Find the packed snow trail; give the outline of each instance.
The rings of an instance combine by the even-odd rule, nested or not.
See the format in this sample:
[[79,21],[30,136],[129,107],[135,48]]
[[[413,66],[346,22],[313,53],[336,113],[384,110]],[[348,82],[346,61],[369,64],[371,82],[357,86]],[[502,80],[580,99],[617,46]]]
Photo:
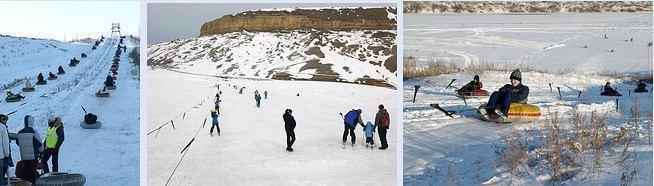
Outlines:
[[[139,149],[138,145],[139,137],[139,83],[138,74],[129,73],[138,69],[127,56],[129,51],[138,45],[138,41],[126,38],[125,43],[129,50],[121,55],[121,67],[116,82],[119,89],[111,91],[111,98],[98,98],[93,94],[103,87],[103,83],[111,65],[115,50],[119,42],[117,38],[108,38],[95,50],[91,50],[91,45],[85,46],[88,58],[79,58],[79,51],[73,51],[63,54],[51,54],[55,61],[38,61],[52,66],[46,69],[40,68],[47,77],[47,70],[56,72],[56,68],[60,65],[65,68],[66,74],[60,76],[55,80],[49,80],[46,85],[35,85],[36,91],[22,94],[26,97],[22,102],[12,103],[0,103],[0,111],[5,112],[19,110],[10,117],[9,132],[16,132],[23,127],[22,116],[29,114],[35,117],[35,129],[44,136],[47,125],[46,119],[48,114],[52,113],[60,115],[64,124],[66,137],[59,154],[59,171],[67,171],[84,174],[87,180],[86,184],[97,185],[117,184],[124,185],[137,185],[139,178]],[[103,122],[102,128],[95,130],[82,129],[79,125],[83,118],[84,114],[80,106],[84,106],[87,110],[99,116],[99,121]],[[76,67],[68,67],[68,63],[73,55],[81,61]],[[12,145],[12,153],[15,161],[18,161],[19,153],[17,146]],[[15,87],[13,92],[21,92],[22,82]],[[33,73],[33,78],[39,73]],[[26,63],[37,63],[29,61]],[[31,79],[33,85],[35,80]],[[14,171],[10,170],[13,176]]]
[[[511,136],[515,130],[540,130],[544,125],[543,119],[550,113],[557,111],[564,118],[569,117],[569,110],[575,108],[585,112],[595,110],[599,112],[607,112],[618,118],[628,118],[633,104],[627,92],[634,89],[635,85],[625,81],[608,77],[577,75],[556,75],[531,72],[523,72],[523,83],[530,88],[529,103],[539,106],[543,114],[540,121],[529,123],[519,123],[499,124],[481,121],[474,109],[487,102],[489,98],[467,99],[468,107],[455,93],[455,88],[444,89],[452,79],[457,79],[451,86],[460,87],[471,81],[473,75],[461,73],[404,81],[404,183],[408,185],[442,185],[447,183],[449,169],[453,173],[454,183],[464,185],[478,184],[488,180],[494,176],[505,178],[493,169],[497,164],[496,145],[501,144],[502,135]],[[484,90],[495,91],[508,82],[509,72],[487,72],[480,75]],[[652,100],[652,92],[635,94],[632,90],[632,96],[638,99],[642,119],[651,122]],[[607,81],[611,81],[613,87],[624,95],[621,97],[607,97],[599,95],[601,86]],[[532,177],[514,178],[516,179],[496,180],[502,184],[518,183],[530,185],[542,184]],[[470,110],[457,114],[452,118],[429,106],[432,103],[438,103],[447,110]],[[652,167],[643,166],[638,169],[642,174],[638,183],[651,183]],[[640,153],[640,165],[651,165],[652,147]],[[416,103],[412,103],[414,89],[414,85],[422,85],[416,97]],[[610,129],[618,131],[621,123],[611,123]],[[619,100],[620,113],[615,113],[615,99]],[[560,100],[556,86],[561,88],[562,100]],[[575,180],[570,183],[585,184],[584,180]],[[553,90],[551,93],[548,84],[552,82]],[[578,100],[578,91],[583,91]],[[648,83],[648,91],[653,86]],[[615,181],[608,177],[606,181]],[[645,179],[649,175],[650,179]]]
[[[285,185],[325,184],[330,185],[347,185],[357,183],[376,185],[395,183],[396,175],[396,152],[397,113],[394,104],[395,90],[386,88],[340,83],[305,81],[292,81],[225,79],[185,74],[159,69],[149,71],[148,132],[178,116],[174,121],[175,129],[169,124],[148,136],[148,184],[162,185],[166,183],[183,154],[182,150],[199,130],[197,135],[170,181],[168,185],[206,185],[210,184],[227,185],[253,185],[274,183]],[[362,108],[362,121],[373,121],[379,104],[384,104],[391,117],[391,127],[388,131],[389,150],[365,149],[363,132],[360,126],[356,128],[357,143],[353,149],[348,141],[347,149],[342,149],[343,122],[338,112],[344,113],[355,108]],[[285,151],[286,146],[284,126],[282,115],[286,108],[292,109],[297,125],[295,131],[297,139],[293,146],[294,152]],[[210,111],[213,107],[213,98],[216,92],[215,84],[219,84],[221,92],[221,113],[219,118],[221,135],[208,135],[211,124]],[[256,107],[253,93],[257,89],[262,96],[264,91],[268,91],[268,99],[262,99],[260,108]],[[233,85],[240,87],[246,87],[243,94],[238,94],[238,89],[233,89]],[[375,133],[375,144],[379,148],[379,138]],[[207,124],[201,129],[206,117]]]

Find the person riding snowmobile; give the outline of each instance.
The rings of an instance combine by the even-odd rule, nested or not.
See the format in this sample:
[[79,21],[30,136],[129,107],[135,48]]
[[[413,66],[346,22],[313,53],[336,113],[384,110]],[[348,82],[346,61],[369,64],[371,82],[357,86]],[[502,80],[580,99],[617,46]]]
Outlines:
[[475,75],[473,81],[472,81],[467,84],[463,86],[458,90],[457,91],[458,94],[463,95],[467,95],[471,94],[474,90],[480,90],[483,86],[483,85],[480,81],[480,79],[478,75]]
[[[488,114],[489,118],[494,118],[492,117],[498,116],[502,118],[508,118],[508,113],[511,103],[526,103],[528,96],[529,92],[529,88],[521,83],[522,78],[520,70],[517,69],[512,72],[510,76],[511,84],[507,84],[498,90],[492,93],[487,104],[486,111]],[[499,105],[501,113],[494,112]]]

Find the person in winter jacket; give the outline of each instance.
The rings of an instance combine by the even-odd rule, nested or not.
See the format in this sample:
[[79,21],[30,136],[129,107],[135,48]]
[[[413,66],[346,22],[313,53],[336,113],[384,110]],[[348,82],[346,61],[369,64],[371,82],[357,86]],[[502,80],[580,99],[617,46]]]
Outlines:
[[478,75],[475,75],[472,81],[467,84],[463,86],[458,90],[456,91],[460,94],[469,94],[475,90],[480,90],[483,86]]
[[8,167],[13,166],[13,161],[11,158],[10,141],[7,126],[8,119],[9,119],[7,115],[1,114],[0,115],[0,141],[2,149],[1,148],[1,153],[3,158],[0,162],[0,178],[4,178],[4,177],[6,173],[8,177],[7,171]]
[[210,135],[213,136],[213,131],[215,126],[218,135],[220,136],[220,131],[218,118],[218,114],[216,109],[212,109],[211,112],[212,122],[212,126],[210,130]]
[[296,139],[295,135],[294,130],[296,126],[296,122],[292,114],[292,110],[290,109],[286,109],[284,115],[283,113],[283,118],[285,125],[284,125],[286,133],[287,145],[287,146],[286,150],[292,152],[293,150],[292,146]]
[[39,73],[37,77],[37,82],[44,82],[44,75],[43,77],[42,73]]
[[610,82],[607,82],[603,88],[603,93],[602,91],[601,95],[616,96],[621,96],[621,94],[611,87],[611,86]]
[[50,172],[47,162],[52,156],[52,168],[53,172],[58,172],[58,157],[59,151],[63,142],[65,138],[64,131],[64,127],[60,117],[52,115],[48,117],[48,126],[46,132],[45,144],[45,148],[43,156],[41,161],[44,166],[44,173]]
[[255,96],[256,106],[259,107],[260,107],[261,97],[261,95],[257,93]]
[[7,91],[6,96],[7,94],[7,98],[11,99],[18,98],[22,99],[26,97],[23,96],[19,94],[21,93],[18,94],[15,94],[10,91]]
[[647,85],[645,84],[643,80],[639,80],[639,82],[636,89],[633,91],[638,92],[648,92],[647,88],[646,90]]
[[354,131],[356,127],[357,124],[359,124],[363,127],[363,123],[361,117],[362,110],[360,109],[354,109],[350,111],[344,116],[344,125],[343,140],[343,144],[345,144],[347,140],[347,139],[348,132],[351,138],[352,145],[354,145],[356,140],[356,137]]
[[386,137],[390,124],[390,118],[389,114],[382,104],[378,105],[379,110],[376,114],[375,119],[375,125],[378,129],[381,146],[379,149],[383,150],[388,148],[387,138]]
[[61,74],[65,73],[65,72],[62,66],[59,66],[58,69],[58,73]]
[[214,106],[214,110],[216,110],[218,115],[220,115],[220,101],[218,100],[217,99]]
[[18,132],[16,142],[19,147],[22,161],[24,165],[23,170],[24,172],[20,174],[22,179],[24,179],[34,183],[38,175],[36,171],[37,161],[38,157],[43,153],[44,149],[41,138],[37,131],[33,129],[34,119],[31,115],[26,115],[24,119],[25,127]]
[[[498,116],[504,118],[508,117],[508,112],[511,103],[515,102],[522,103],[526,103],[529,92],[529,88],[521,83],[522,78],[520,70],[518,68],[512,72],[510,76],[511,84],[507,84],[498,90],[492,93],[487,104],[486,110],[490,117]],[[501,113],[494,113],[499,104]]]
[[30,81],[28,80],[26,81],[25,82],[25,87],[23,88],[28,89],[33,88],[33,87]]
[[363,130],[365,133],[366,140],[365,141],[367,146],[373,147],[374,145],[374,138],[373,140],[375,129],[375,125],[371,123],[373,122],[368,121],[363,129]]
[[49,78],[56,78],[57,76],[51,72],[49,72]]
[[108,74],[104,83],[106,85],[104,86],[111,87],[115,86],[115,84],[113,78],[109,75]]
[[264,91],[264,99],[267,99],[268,95],[268,91],[266,91],[268,90]]

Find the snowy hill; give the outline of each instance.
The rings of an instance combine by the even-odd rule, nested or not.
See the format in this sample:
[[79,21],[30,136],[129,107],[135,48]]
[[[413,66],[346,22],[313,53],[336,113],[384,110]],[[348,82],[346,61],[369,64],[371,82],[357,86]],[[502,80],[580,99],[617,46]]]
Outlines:
[[[98,98],[93,94],[103,87],[103,83],[109,71],[115,51],[119,42],[117,38],[108,38],[95,50],[91,50],[91,45],[82,43],[69,44],[56,41],[2,36],[0,40],[0,68],[2,72],[0,79],[1,90],[19,93],[25,81],[30,81],[36,90],[32,92],[21,92],[26,98],[18,102],[5,102],[4,95],[0,104],[0,113],[11,113],[8,125],[9,131],[14,133],[23,128],[23,117],[28,114],[35,117],[34,128],[45,138],[48,114],[57,114],[61,116],[65,132],[65,139],[59,154],[59,171],[85,174],[87,185],[137,185],[139,180],[139,73],[139,67],[133,64],[128,56],[129,51],[139,46],[139,41],[127,38],[124,44],[128,50],[120,56],[120,68],[116,82],[118,89],[110,91],[111,96],[107,98]],[[79,125],[83,119],[84,113],[80,106],[97,115],[103,125],[101,129],[92,130],[82,129]],[[43,73],[46,78],[49,72],[56,73],[60,64],[66,72],[55,80],[48,80],[47,85],[35,85],[37,73]],[[18,146],[12,145],[12,155],[16,163],[20,159]],[[73,56],[81,61],[76,67],[68,67],[69,61]],[[88,58],[79,58],[82,52],[87,54]],[[10,168],[10,175],[14,176],[14,169]]]
[[[295,29],[278,31],[258,32],[243,31],[203,36],[196,38],[177,40],[155,44],[148,46],[148,65],[155,68],[164,68],[184,72],[190,72],[225,77],[232,77],[262,79],[293,80],[307,80],[341,82],[364,84],[379,86],[395,87],[397,78],[396,45],[396,30],[370,30],[354,28],[350,31],[332,31],[316,29]],[[380,9],[383,14],[382,18],[387,22],[390,20],[395,21],[394,14],[384,9]],[[344,15],[337,14],[341,17],[352,17],[356,14]]]
[[652,12],[652,1],[572,1],[568,2],[546,1],[491,1],[484,2],[464,1],[450,1],[428,2],[404,1],[404,13],[544,13],[589,12]]

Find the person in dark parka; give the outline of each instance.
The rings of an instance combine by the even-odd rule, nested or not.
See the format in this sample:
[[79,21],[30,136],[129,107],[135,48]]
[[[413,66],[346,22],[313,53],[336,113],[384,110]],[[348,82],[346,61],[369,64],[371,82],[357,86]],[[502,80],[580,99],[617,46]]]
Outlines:
[[381,146],[379,149],[383,150],[388,148],[387,138],[386,137],[387,131],[389,128],[390,123],[389,114],[386,110],[383,105],[380,104],[378,108],[379,108],[379,110],[376,115],[375,120],[375,125],[378,129]]
[[287,146],[286,150],[292,152],[293,150],[292,146],[296,139],[295,135],[294,130],[296,126],[296,122],[292,114],[292,110],[290,109],[286,109],[284,114],[283,115],[285,126]]
[[638,92],[648,92],[647,88],[646,90],[647,85],[645,84],[643,80],[639,80],[639,82],[636,89],[633,91]]
[[604,85],[603,90],[600,95],[607,96],[621,96],[621,94],[613,88],[611,86],[610,82],[608,82]]
[[[529,88],[521,83],[522,78],[520,70],[518,68],[512,72],[510,76],[511,84],[507,84],[498,90],[492,93],[487,104],[486,110],[491,118],[495,115],[500,115],[498,116],[504,118],[508,117],[508,111],[510,107],[510,104],[515,102],[520,103],[526,103],[529,92]],[[499,104],[501,113],[494,113]]]
[[37,82],[43,82],[44,80],[44,75],[43,77],[42,73],[39,73],[37,77]]
[[475,90],[478,90],[482,88],[483,86],[478,75],[475,75],[473,81],[472,81],[467,84],[463,86],[458,90],[456,91],[460,94],[469,94]]

